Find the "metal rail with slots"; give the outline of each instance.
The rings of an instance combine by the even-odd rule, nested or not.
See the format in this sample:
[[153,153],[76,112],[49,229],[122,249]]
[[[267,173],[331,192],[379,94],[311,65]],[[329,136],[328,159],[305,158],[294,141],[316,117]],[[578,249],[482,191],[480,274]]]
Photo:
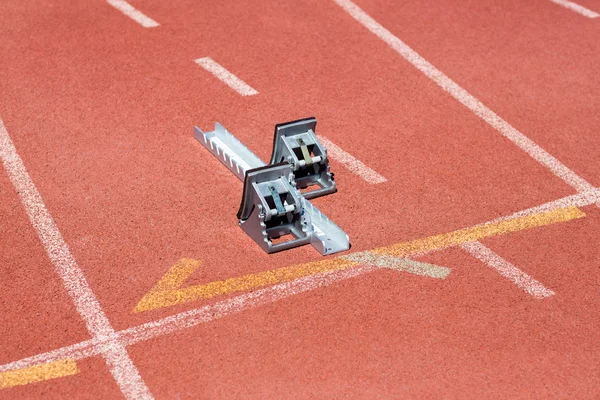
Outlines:
[[[213,132],[204,132],[196,126],[194,130],[194,137],[213,154],[232,172],[243,182],[246,177],[246,171],[265,166],[267,165],[220,124],[216,123]],[[350,248],[349,236],[300,194],[301,198],[302,212],[305,213],[310,224],[310,229],[308,229],[309,243],[315,247],[323,256],[344,251]],[[279,250],[274,246],[274,252]]]

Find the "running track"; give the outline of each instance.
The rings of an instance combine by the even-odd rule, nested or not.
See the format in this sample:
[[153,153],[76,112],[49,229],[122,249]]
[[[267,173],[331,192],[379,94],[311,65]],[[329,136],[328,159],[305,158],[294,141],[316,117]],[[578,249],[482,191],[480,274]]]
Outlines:
[[[372,0],[213,2],[144,0],[79,2],[6,0],[0,4],[0,160],[0,305],[0,398],[463,398],[598,398],[600,369],[599,298],[600,280],[600,111],[600,4],[592,0],[477,1],[399,2]],[[310,246],[267,256],[238,228],[235,220],[242,184],[193,138],[193,125],[209,131],[218,120],[263,159],[269,158],[274,124],[314,115],[318,120],[317,132],[327,142],[340,192],[313,202],[352,237],[352,251],[323,259]]]

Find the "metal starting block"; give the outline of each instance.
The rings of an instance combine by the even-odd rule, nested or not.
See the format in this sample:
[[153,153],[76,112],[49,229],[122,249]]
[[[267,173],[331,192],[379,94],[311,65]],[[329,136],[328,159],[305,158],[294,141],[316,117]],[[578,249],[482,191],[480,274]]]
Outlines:
[[318,184],[318,189],[302,192],[306,199],[310,199],[337,192],[337,188],[330,170],[325,148],[321,145],[316,136],[315,131],[317,121],[314,117],[280,124],[275,126],[273,149],[270,164],[288,162],[293,168],[296,184],[299,189],[305,189]]
[[[248,170],[245,175],[242,201],[237,215],[240,227],[262,247],[266,252],[270,253],[291,248],[310,243],[312,230],[309,216],[305,213],[303,204],[305,200],[294,185],[294,176],[290,165],[286,163],[281,163]],[[291,240],[282,241],[283,236],[291,235]]]
[[[214,131],[205,133],[196,126],[194,130],[195,138],[221,161],[224,165],[244,182],[243,196],[238,215],[240,227],[267,252],[276,252],[310,243],[323,255],[332,254],[350,249],[349,236],[307,200],[296,187],[294,168],[289,162],[268,166],[220,124],[216,122]],[[291,235],[291,240],[283,241],[277,240]],[[315,143],[319,145],[318,151],[324,150],[315,138]],[[312,154],[316,157],[320,155],[313,150]],[[314,124],[311,132],[314,137]]]

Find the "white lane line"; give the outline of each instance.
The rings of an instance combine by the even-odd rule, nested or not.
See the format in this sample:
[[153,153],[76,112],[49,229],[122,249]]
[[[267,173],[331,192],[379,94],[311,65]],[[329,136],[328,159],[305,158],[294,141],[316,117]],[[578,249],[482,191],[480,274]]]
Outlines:
[[86,280],[82,271],[75,260],[49,212],[46,207],[41,196],[30,177],[6,129],[2,120],[0,120],[0,158],[8,175],[35,230],[58,274],[62,280],[64,286],[73,301],[78,312],[85,323],[89,333],[94,338],[113,338],[104,349],[102,353],[111,372],[126,398],[134,399],[151,399],[152,395],[133,364],[124,346],[114,339],[115,332]]
[[566,0],[549,0],[554,3],[571,10],[589,18],[596,18],[600,17],[600,14],[576,3]]
[[555,292],[547,288],[542,284],[494,252],[484,245],[478,242],[468,242],[461,244],[461,247],[470,254],[496,271],[501,275],[511,281],[533,297],[540,299],[555,295]]
[[570,196],[569,196],[537,206],[526,209],[515,213],[511,215],[498,218],[480,225],[492,224],[525,216],[547,212],[572,206],[578,207],[582,207],[594,204],[598,204],[600,201],[600,189],[594,189]]
[[222,66],[209,57],[203,57],[195,60],[195,63],[205,69],[238,93],[243,96],[251,96],[260,93],[247,84]]
[[436,83],[445,91],[469,109],[483,120],[541,164],[546,167],[578,192],[583,192],[595,189],[592,185],[562,163],[500,117],[460,86],[426,60],[406,44],[367,14],[350,0],[333,0],[362,25],[382,40],[420,71]]
[[352,172],[360,177],[368,183],[375,184],[386,182],[387,179],[370,168],[350,154],[345,151],[325,137],[318,135],[319,141],[323,144],[327,151],[327,156],[341,163]]
[[[178,330],[188,328],[249,309],[280,300],[298,294],[323,287],[337,282],[374,271],[381,267],[375,266],[361,266],[345,270],[325,273],[298,279],[230,298],[211,305],[204,306],[120,331],[116,333],[116,337],[125,346],[130,345],[174,332]],[[108,339],[94,339],[85,341],[2,365],[0,365],[0,372],[24,368],[66,358],[81,359],[101,354],[101,348]],[[515,218],[519,215],[531,215],[535,210],[546,211],[573,206],[583,207],[597,202],[600,197],[600,189],[594,189],[593,193],[570,196],[553,201],[507,216],[499,218],[493,221],[507,220]]]
[[149,28],[156,27],[160,25],[158,23],[135,8],[125,0],[107,0],[107,3],[120,11],[125,15],[129,17],[144,27]]

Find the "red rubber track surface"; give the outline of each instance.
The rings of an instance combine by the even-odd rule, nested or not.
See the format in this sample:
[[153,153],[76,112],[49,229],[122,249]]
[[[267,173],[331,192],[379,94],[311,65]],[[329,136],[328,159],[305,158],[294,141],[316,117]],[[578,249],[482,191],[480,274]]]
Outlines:
[[[199,301],[142,313],[131,312],[140,299],[181,258],[201,259],[204,266],[189,279],[191,285],[317,260],[321,256],[308,246],[268,256],[236,226],[242,184],[193,138],[193,125],[209,132],[217,120],[263,159],[269,158],[274,124],[314,115],[318,120],[317,131],[388,179],[373,186],[331,160],[340,192],[313,202],[351,236],[354,252],[464,228],[575,193],[573,189],[464,107],[333,2],[304,0],[263,2],[131,0],[131,4],[161,24],[147,30],[101,0],[83,2],[7,0],[0,3],[0,117],[39,192],[114,328],[120,330],[223,299]],[[417,258],[453,269],[444,281],[385,269],[131,346],[127,350],[155,398],[598,398],[600,394],[599,298],[600,276],[600,208],[585,207],[586,218],[483,240],[484,244],[556,292],[550,299],[535,299],[457,247]],[[363,10],[495,112],[593,185],[600,186],[600,41],[600,23],[547,1],[455,0],[404,2],[357,0]],[[0,172],[0,333],[2,365],[90,338],[32,226],[6,173]],[[80,374],[1,390],[0,398],[117,398],[122,395],[100,356],[78,361]],[[242,97],[193,62],[208,55],[258,91],[256,96]],[[579,3],[594,8],[593,0]]]

